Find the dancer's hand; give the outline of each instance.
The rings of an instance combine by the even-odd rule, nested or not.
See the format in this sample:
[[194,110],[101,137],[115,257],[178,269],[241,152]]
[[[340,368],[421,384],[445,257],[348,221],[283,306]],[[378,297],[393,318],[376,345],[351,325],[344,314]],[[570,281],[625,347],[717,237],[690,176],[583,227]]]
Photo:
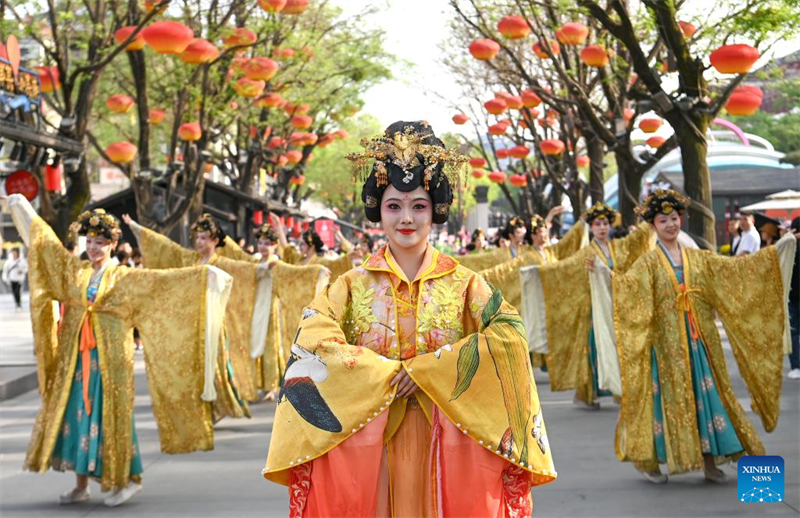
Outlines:
[[129,214],[126,213],[122,215],[122,218],[125,223],[130,226],[132,223],[136,223],[135,222],[131,217]]
[[398,385],[397,397],[406,397],[410,396],[418,390],[419,388],[410,376],[406,370],[401,370],[393,379],[390,384],[390,386]]

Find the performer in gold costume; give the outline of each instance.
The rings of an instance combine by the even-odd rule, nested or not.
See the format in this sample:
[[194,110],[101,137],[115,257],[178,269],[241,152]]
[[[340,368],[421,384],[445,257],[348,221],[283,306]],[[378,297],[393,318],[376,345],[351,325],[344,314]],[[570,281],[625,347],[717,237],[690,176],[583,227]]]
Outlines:
[[551,264],[522,268],[520,272],[523,294],[521,311],[529,336],[530,346],[533,351],[546,354],[551,390],[558,391],[576,389],[574,403],[590,409],[599,409],[598,395],[620,395],[619,372],[612,326],[603,328],[604,318],[594,321],[592,315],[603,309],[597,304],[608,291],[608,286],[596,287],[599,277],[592,279],[587,271],[587,260],[598,258],[615,271],[624,272],[642,255],[654,247],[655,235],[649,224],[643,223],[625,238],[611,240],[607,237],[617,213],[608,205],[597,203],[587,211],[585,218],[593,237],[591,244],[567,259]]
[[[34,211],[24,196],[12,195],[7,201],[18,230],[30,249],[31,314],[42,404],[34,426],[24,468],[42,473],[50,469],[76,472],[76,487],[60,496],[61,505],[90,500],[89,477],[100,482],[102,491],[114,490],[104,504],[117,507],[141,490],[142,464],[134,422],[133,327],[137,328],[148,346],[145,357],[152,403],[163,451],[171,454],[213,449],[212,416],[208,401],[215,401],[216,345],[231,281],[230,276],[213,267],[195,267],[160,272],[114,266],[110,257],[121,233],[118,220],[100,209],[82,214],[74,225],[79,235],[86,236],[89,261],[82,261],[66,250],[50,228]],[[54,301],[63,306],[63,316],[58,324],[54,319]]]
[[426,122],[396,122],[382,136],[364,143],[366,151],[348,156],[366,178],[362,193],[367,219],[381,223],[390,243],[370,256],[363,265],[339,277],[304,310],[281,391],[264,477],[289,486],[291,516],[530,516],[532,509],[530,486],[552,482],[556,476],[519,314],[479,276],[433,248],[427,241],[433,223],[446,222],[452,201],[451,185],[457,186],[467,159],[445,148]]
[[236,396],[233,400],[219,401],[214,410],[219,416],[250,417],[246,401],[256,401],[259,397],[259,376],[255,362],[251,357],[252,334],[260,336],[262,345],[265,338],[267,321],[257,316],[269,313],[270,293],[263,290],[259,291],[258,275],[268,275],[268,265],[234,260],[224,257],[217,251],[229,242],[219,225],[210,214],[202,214],[191,227],[191,235],[195,250],[188,250],[159,233],[143,227],[126,215],[122,217],[136,236],[146,269],[167,269],[207,264],[216,266],[232,276],[234,281],[230,302],[226,310],[221,349],[229,354],[231,366],[226,368],[236,390]]
[[[714,315],[722,321],[740,372],[751,397],[751,407],[769,433],[776,427],[779,414],[783,356],[789,347],[787,308],[788,289],[796,246],[795,236],[788,234],[776,244],[749,256],[732,258],[683,247],[678,241],[682,214],[688,202],[672,190],[656,190],[640,208],[640,215],[653,226],[658,237],[657,247],[640,258],[625,274],[613,274],[613,317],[616,329],[623,394],[616,436],[616,452],[620,461],[631,461],[652,483],[665,483],[668,477],[660,472],[659,464],[666,464],[670,475],[702,469],[707,480],[721,484],[727,478],[715,465],[743,455],[763,455],[766,450],[733,391]],[[610,270],[602,263],[596,262],[597,269],[608,277]]]

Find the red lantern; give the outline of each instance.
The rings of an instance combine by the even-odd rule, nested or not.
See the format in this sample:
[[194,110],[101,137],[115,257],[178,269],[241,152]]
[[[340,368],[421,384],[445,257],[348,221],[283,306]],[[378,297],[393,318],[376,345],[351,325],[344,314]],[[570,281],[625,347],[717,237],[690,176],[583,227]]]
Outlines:
[[45,167],[45,172],[44,181],[46,191],[56,192],[61,191],[61,183],[63,167],[60,162],[57,166],[47,165]]
[[9,175],[5,181],[5,190],[7,195],[16,194],[20,194],[30,201],[31,201],[37,196],[39,188],[39,184],[34,176],[30,171],[20,170]]
[[[535,43],[532,48],[537,57],[544,59],[549,59],[550,55],[548,54],[543,41],[538,41],[540,42]],[[554,56],[559,54],[560,50],[559,43],[555,40],[549,39],[547,42]]]
[[225,48],[244,46],[252,46],[257,40],[256,34],[252,31],[244,27],[236,27],[230,35],[222,40]]
[[302,159],[302,152],[294,150],[290,151],[288,151],[285,155],[285,156],[290,164],[298,164]]
[[588,167],[590,165],[591,161],[588,156],[582,155],[577,157],[576,161],[576,165],[580,168]]
[[273,150],[284,145],[286,143],[285,139],[276,136],[271,138],[268,145],[268,149]]
[[506,148],[502,149],[497,149],[495,154],[496,154],[497,159],[506,159],[510,157],[510,149],[504,149]]
[[290,178],[290,182],[292,185],[299,186],[304,184],[305,182],[305,176],[303,175],[299,175],[297,176],[293,176]]
[[335,138],[333,134],[328,133],[321,136],[319,138],[317,142],[317,146],[321,148],[325,148],[335,141]]
[[684,38],[689,39],[694,35],[697,29],[692,23],[684,21],[677,21],[678,24],[684,36]]
[[605,48],[599,45],[589,45],[584,47],[580,53],[580,58],[586,65],[599,68],[605,66],[609,61],[609,57]]
[[295,55],[295,49],[288,47],[278,47],[273,50],[273,57],[280,59],[289,59]]
[[624,109],[623,114],[624,120],[628,123],[632,120],[635,114],[635,111],[629,108],[625,108],[627,109]]
[[157,125],[161,124],[164,120],[166,116],[166,112],[164,110],[156,109],[151,109],[149,112],[149,121],[151,125]]
[[259,5],[263,10],[267,12],[274,13],[281,12],[284,8],[286,6],[287,0],[259,0]]
[[213,44],[206,40],[199,38],[195,38],[178,57],[183,61],[188,64],[198,65],[214,61],[219,55],[219,50]]
[[313,120],[310,116],[304,115],[295,115],[290,120],[290,124],[298,129],[305,129],[309,128],[313,124]]
[[556,156],[562,154],[565,148],[563,141],[556,139],[547,139],[540,142],[540,149],[544,155],[551,156]]
[[288,164],[288,159],[286,155],[282,155],[277,159],[277,163],[276,161],[278,167],[283,167]]
[[588,37],[589,31],[587,26],[579,22],[569,22],[562,25],[555,33],[558,41],[565,45],[572,46],[582,45]]
[[136,146],[130,142],[125,141],[112,144],[105,149],[105,152],[109,159],[114,163],[119,163],[123,164],[132,162],[134,159],[138,150]]
[[660,136],[650,136],[646,141],[647,145],[653,148],[660,148],[666,141],[666,139]]
[[179,54],[184,51],[194,38],[194,34],[192,29],[180,23],[172,21],[160,21],[152,24],[143,29],[141,33],[148,45],[156,52],[164,54]]
[[469,159],[469,163],[471,167],[478,168],[483,168],[487,165],[487,161],[483,158],[479,157],[473,157]]
[[[144,5],[145,11],[148,13],[152,12],[156,5],[160,4],[164,0],[145,0]],[[168,2],[164,2],[164,5],[161,6],[157,12],[157,14],[162,14],[166,9],[168,5]]]
[[527,184],[527,176],[523,174],[516,174],[509,177],[509,182],[512,186],[517,187],[525,187]]
[[242,77],[233,84],[233,89],[240,95],[247,98],[254,98],[260,96],[267,84],[263,81],[253,81],[245,77]]
[[281,96],[277,93],[271,92],[265,94],[258,99],[255,103],[257,107],[265,108],[276,107],[281,101]]
[[510,149],[511,156],[518,159],[522,159],[526,158],[530,151],[528,147],[522,145],[518,145]]
[[347,131],[343,129],[339,129],[334,132],[334,134],[337,140],[342,140],[347,139],[349,135]]
[[541,127],[545,128],[549,127],[553,127],[556,123],[556,119],[555,119],[551,117],[546,117],[541,119],[537,119],[537,123]]
[[[137,28],[136,26],[127,26],[119,29],[115,32],[115,40],[117,44],[123,44]],[[146,43],[140,31],[125,47],[125,51],[135,51],[140,50],[144,47]]]
[[521,91],[521,95],[523,106],[527,108],[534,108],[541,104],[542,100],[537,94],[530,90],[526,90]]
[[725,45],[712,52],[710,56],[710,61],[712,65],[718,72],[728,74],[738,74],[747,73],[760,56],[759,51],[755,48],[749,45],[743,44],[735,44],[733,45]]
[[505,101],[509,109],[520,110],[523,106],[523,102],[521,96],[509,96]]
[[134,99],[126,94],[115,94],[108,97],[106,101],[106,105],[112,112],[118,114],[130,112],[134,104]]
[[473,169],[471,173],[472,177],[478,179],[483,178],[485,175],[485,171],[482,169]]
[[295,15],[303,13],[307,9],[309,4],[309,0],[288,0],[285,6],[282,11],[283,14],[290,14]]
[[506,178],[506,174],[504,172],[500,171],[494,171],[489,174],[489,180],[494,183],[500,184],[505,182]]
[[259,225],[259,226],[263,224],[263,211],[259,210],[255,210],[257,211],[253,211],[253,222],[255,225]]
[[648,133],[653,133],[657,131],[663,124],[663,120],[659,118],[652,117],[640,120],[639,127],[643,132]]
[[507,110],[507,105],[505,101],[501,99],[493,99],[484,103],[484,106],[488,113],[495,115],[499,115],[503,113]]
[[531,30],[526,20],[520,16],[506,16],[501,19],[497,26],[497,30],[506,38],[511,39],[520,39],[530,35]]
[[256,57],[248,60],[242,64],[241,68],[247,78],[256,81],[268,81],[274,77],[280,66],[277,62],[267,57]]
[[34,68],[38,75],[40,80],[40,88],[43,93],[52,93],[61,87],[59,72],[57,67],[53,66],[51,67],[39,66]]
[[736,88],[729,98],[725,105],[727,112],[732,115],[746,116],[753,115],[759,108],[762,103],[763,97],[763,92],[759,87],[751,85],[744,85]]
[[180,126],[178,132],[179,136],[182,140],[189,141],[198,141],[202,136],[202,130],[199,123],[193,122],[185,123]]
[[306,115],[310,110],[310,105],[305,103],[301,104],[294,104],[287,101],[283,108],[287,116],[300,115]]
[[290,145],[299,146],[313,145],[318,141],[318,137],[315,133],[301,132],[294,132],[289,136],[289,141]]
[[459,114],[454,115],[452,118],[453,122],[458,125],[462,125],[468,122],[469,121],[469,117],[464,114],[459,113]]
[[508,128],[507,124],[503,123],[497,123],[489,126],[488,130],[490,135],[497,136],[504,135]]
[[469,51],[474,58],[478,60],[490,60],[494,58],[500,50],[500,46],[496,41],[489,39],[479,39],[472,42],[469,46]]

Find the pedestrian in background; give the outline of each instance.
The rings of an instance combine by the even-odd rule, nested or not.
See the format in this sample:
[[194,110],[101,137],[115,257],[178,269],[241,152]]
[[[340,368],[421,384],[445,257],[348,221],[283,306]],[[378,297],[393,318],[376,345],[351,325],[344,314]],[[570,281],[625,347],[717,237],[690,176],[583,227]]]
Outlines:
[[736,256],[748,255],[757,252],[761,246],[761,237],[754,224],[754,215],[741,213],[739,217],[739,228],[740,234],[734,238],[733,242],[731,255]]
[[10,285],[14,298],[16,310],[21,310],[21,290],[25,280],[28,271],[28,267],[26,259],[22,257],[19,248],[13,248],[10,252],[10,256],[3,265],[2,277],[2,281]]

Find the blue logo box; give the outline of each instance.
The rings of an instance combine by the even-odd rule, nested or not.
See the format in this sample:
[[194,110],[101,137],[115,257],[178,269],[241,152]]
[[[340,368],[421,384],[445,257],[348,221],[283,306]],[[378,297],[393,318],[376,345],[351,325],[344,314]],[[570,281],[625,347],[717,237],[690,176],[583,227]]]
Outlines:
[[748,503],[777,503],[782,502],[785,496],[784,491],[784,459],[779,456],[743,456],[738,461],[738,497],[741,502]]

